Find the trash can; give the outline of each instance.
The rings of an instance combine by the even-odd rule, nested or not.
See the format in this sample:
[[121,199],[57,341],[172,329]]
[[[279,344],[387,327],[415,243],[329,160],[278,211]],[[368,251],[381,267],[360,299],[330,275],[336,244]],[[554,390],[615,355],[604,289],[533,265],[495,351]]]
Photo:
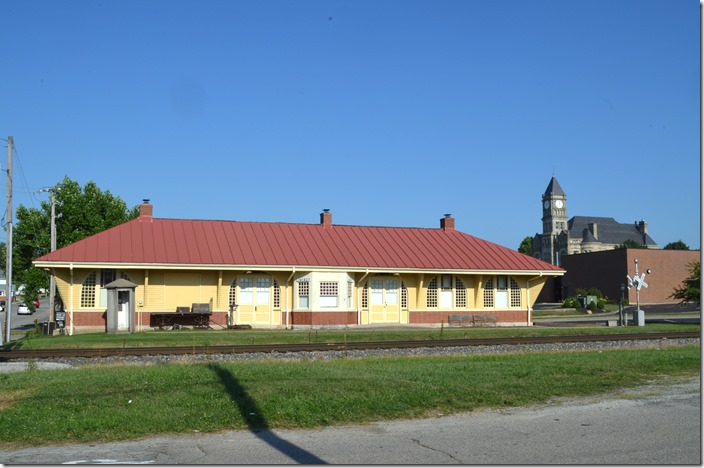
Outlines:
[[43,329],[43,334],[49,336],[53,336],[56,324],[55,322],[44,321],[43,323],[42,321]]

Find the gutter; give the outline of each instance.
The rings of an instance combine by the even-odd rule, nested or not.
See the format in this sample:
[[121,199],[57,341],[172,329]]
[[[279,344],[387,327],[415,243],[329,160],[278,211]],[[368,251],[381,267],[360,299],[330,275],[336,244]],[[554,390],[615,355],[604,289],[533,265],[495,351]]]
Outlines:
[[296,271],[296,267],[294,266],[291,273],[287,279],[286,282],[286,329],[290,329],[292,328],[290,322],[290,310],[288,298],[289,292],[289,284],[294,275]]
[[73,335],[74,322],[73,317],[73,307],[74,301],[73,297],[74,283],[73,268],[73,264],[69,264],[70,274],[70,288],[69,315],[70,319],[69,336]]

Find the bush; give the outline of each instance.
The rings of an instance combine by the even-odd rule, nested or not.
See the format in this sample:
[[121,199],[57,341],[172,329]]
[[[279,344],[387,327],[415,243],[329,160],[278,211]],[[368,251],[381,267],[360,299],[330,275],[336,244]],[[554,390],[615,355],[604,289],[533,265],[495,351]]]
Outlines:
[[595,296],[599,299],[603,298],[603,294],[597,289],[595,288],[591,288],[587,293],[587,295],[591,295]]
[[600,298],[597,302],[596,306],[597,306],[598,309],[604,309],[606,305],[606,301],[602,298]]
[[581,288],[577,288],[575,292],[576,295],[579,296],[584,296],[588,293],[587,292],[585,289]]
[[587,309],[588,309],[592,311],[596,311],[597,309],[597,304],[593,301],[592,301],[588,304]]
[[562,307],[565,308],[580,308],[580,304],[576,297],[568,297],[563,303]]

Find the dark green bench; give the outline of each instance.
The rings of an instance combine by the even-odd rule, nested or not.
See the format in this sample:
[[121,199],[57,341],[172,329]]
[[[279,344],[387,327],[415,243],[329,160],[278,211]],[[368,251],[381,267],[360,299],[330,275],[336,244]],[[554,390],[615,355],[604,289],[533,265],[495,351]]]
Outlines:
[[474,325],[474,316],[471,314],[449,314],[448,319],[448,324],[453,326],[453,324],[462,326],[465,325]]

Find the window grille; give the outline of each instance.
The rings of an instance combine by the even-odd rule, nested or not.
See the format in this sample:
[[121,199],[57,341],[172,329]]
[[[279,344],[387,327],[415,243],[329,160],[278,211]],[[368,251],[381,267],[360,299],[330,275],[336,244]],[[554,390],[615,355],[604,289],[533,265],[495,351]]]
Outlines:
[[483,306],[486,308],[494,308],[494,282],[493,278],[488,278],[485,284],[483,294]]
[[237,297],[236,292],[237,280],[236,278],[231,282],[228,297],[228,307],[232,305],[237,304]]
[[462,308],[467,308],[467,295],[465,286],[463,282],[459,277],[455,277],[455,307]]
[[81,294],[81,307],[95,307],[96,291],[96,273],[92,271],[84,281],[82,285]]
[[401,308],[403,309],[407,309],[408,307],[408,293],[407,288],[405,284],[402,280],[401,285]]
[[280,289],[278,281],[275,279],[273,279],[273,307],[275,308],[279,308],[281,307],[280,300]]
[[429,282],[426,301],[426,305],[428,308],[433,307],[438,307],[438,281],[436,276]]
[[511,291],[510,296],[510,303],[511,307],[521,307],[521,291],[519,286],[517,282],[511,277],[510,284]]
[[368,307],[369,287],[368,282],[365,282],[362,291],[361,306],[363,309],[367,309]]

